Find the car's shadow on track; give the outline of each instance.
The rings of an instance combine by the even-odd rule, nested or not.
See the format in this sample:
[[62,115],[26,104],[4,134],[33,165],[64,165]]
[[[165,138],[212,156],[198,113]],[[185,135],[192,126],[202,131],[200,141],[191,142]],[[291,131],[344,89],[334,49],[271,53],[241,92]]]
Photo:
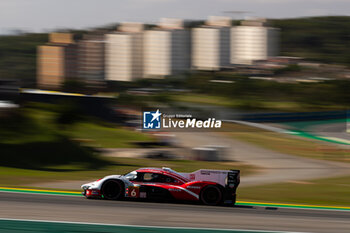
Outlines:
[[[131,199],[113,200],[109,200],[100,198],[98,199],[93,199],[96,200],[107,202],[111,202],[130,203],[137,203],[137,202],[141,203],[145,203],[166,204],[176,204],[188,206],[192,206],[213,207],[224,208],[245,209],[254,209],[258,208],[258,206],[250,205],[246,205],[234,204],[236,205],[231,204],[211,205],[206,205],[200,202],[187,201],[175,200],[167,200],[159,199],[161,200],[147,199],[148,200],[142,199]],[[279,208],[275,207],[265,207],[266,210],[276,210]]]

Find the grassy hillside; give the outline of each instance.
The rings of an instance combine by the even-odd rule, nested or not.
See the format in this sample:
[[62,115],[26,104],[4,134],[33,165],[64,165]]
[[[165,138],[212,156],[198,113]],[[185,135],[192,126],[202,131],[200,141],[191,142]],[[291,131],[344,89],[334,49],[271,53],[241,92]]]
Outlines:
[[[71,165],[75,168],[69,168],[70,170],[77,170],[103,167],[108,164],[104,159],[100,158],[98,151],[94,148],[110,147],[115,148],[122,147],[124,148],[137,147],[136,142],[145,142],[154,141],[153,137],[142,133],[122,128],[118,125],[103,123],[95,119],[82,118],[68,124],[63,125],[58,120],[62,115],[57,105],[44,107],[39,105],[35,107],[28,107],[20,109],[9,116],[0,118],[0,166],[40,170],[61,170],[54,166]],[[57,110],[49,112],[49,108]],[[77,114],[72,117],[77,120]]]

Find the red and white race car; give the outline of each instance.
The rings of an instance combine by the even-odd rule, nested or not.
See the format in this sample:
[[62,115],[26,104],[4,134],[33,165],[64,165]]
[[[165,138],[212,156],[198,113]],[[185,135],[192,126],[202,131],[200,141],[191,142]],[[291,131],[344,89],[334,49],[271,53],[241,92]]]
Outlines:
[[203,169],[190,173],[180,173],[168,168],[164,167],[162,168],[141,168],[124,175],[114,175],[108,176],[93,182],[82,185],[83,195],[89,198],[101,198],[113,200],[128,198],[135,198],[157,200],[169,200],[199,201],[208,205],[235,204],[236,198],[236,190],[240,182],[240,170],[217,170]]

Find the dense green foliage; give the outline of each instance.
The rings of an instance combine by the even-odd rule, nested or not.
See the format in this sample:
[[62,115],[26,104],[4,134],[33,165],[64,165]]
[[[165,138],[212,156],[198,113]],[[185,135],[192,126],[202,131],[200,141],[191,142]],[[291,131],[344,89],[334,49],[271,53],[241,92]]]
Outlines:
[[0,78],[11,79],[18,79],[22,81],[22,85],[27,86],[31,86],[35,85],[36,69],[36,56],[37,46],[43,44],[47,42],[48,38],[47,34],[25,34],[21,35],[5,36],[0,36]]
[[105,164],[105,162],[99,159],[93,151],[86,147],[82,147],[77,143],[71,140],[65,135],[43,123],[43,119],[38,116],[35,119],[28,110],[20,109],[14,112],[9,116],[2,116],[0,123],[0,166],[4,166],[35,169],[49,169],[48,166],[55,165],[60,165],[80,162],[82,167],[89,168],[97,167]]
[[281,51],[282,55],[299,56],[312,60],[330,63],[340,63],[350,65],[350,17],[346,16],[331,16],[327,17],[315,17],[307,18],[285,19],[271,20],[273,26],[281,29]]
[[313,108],[321,108],[347,107],[350,101],[350,92],[348,91],[350,87],[350,82],[343,80],[333,80],[317,83],[301,83],[297,84],[289,83],[282,83],[270,81],[249,79],[245,77],[239,77],[233,78],[228,75],[224,75],[219,73],[214,76],[217,79],[225,79],[232,80],[234,83],[213,83],[209,81],[213,78],[212,74],[199,73],[199,74],[192,74],[186,82],[188,88],[196,90],[196,92],[201,94],[225,97],[232,101],[241,101],[243,108],[249,107],[254,108],[258,108],[261,106],[260,102],[266,102],[270,101],[279,102],[293,102],[299,105],[298,110]]

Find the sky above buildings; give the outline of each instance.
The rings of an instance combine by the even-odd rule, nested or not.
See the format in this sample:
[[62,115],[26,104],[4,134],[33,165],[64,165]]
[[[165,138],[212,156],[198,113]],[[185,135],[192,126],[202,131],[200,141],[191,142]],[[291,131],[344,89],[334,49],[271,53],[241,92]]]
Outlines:
[[[7,33],[15,29],[38,32],[67,28],[86,28],[105,25],[118,22],[127,21],[136,21],[150,23],[156,23],[160,17],[170,17],[188,19],[204,19],[210,15],[216,15],[231,16],[232,18],[253,17],[278,18],[287,18],[309,16],[340,15],[350,15],[350,0],[0,0],[0,34]],[[246,11],[249,13],[241,14],[233,14],[223,13],[226,11]]]

